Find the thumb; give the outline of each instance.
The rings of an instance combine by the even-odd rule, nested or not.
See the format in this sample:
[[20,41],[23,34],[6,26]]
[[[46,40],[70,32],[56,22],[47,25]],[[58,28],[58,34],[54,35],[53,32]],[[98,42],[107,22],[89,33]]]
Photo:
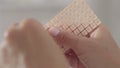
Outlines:
[[87,51],[85,50],[89,51],[87,50],[88,48],[89,46],[90,48],[89,44],[90,46],[91,40],[90,39],[83,37],[79,37],[71,34],[67,32],[61,31],[57,29],[52,27],[53,28],[51,28],[48,30],[51,36],[56,40],[59,45],[64,45],[62,46],[67,47],[73,49],[76,53],[77,55],[78,51],[80,55],[80,52]]

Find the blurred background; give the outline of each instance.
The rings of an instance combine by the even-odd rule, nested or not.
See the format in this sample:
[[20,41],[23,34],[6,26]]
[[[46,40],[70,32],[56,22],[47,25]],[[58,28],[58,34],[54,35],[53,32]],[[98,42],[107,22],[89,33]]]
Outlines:
[[[50,20],[51,19],[65,7],[70,3],[71,3],[72,0],[0,0],[0,41],[2,41],[3,37],[3,33],[7,28],[10,24],[17,22],[18,22],[23,19],[26,18],[33,18],[37,19],[43,23],[44,24]],[[120,0],[86,0],[91,7],[94,11],[104,24],[106,24],[112,33],[115,39],[120,46],[120,8],[119,10],[120,4]]]

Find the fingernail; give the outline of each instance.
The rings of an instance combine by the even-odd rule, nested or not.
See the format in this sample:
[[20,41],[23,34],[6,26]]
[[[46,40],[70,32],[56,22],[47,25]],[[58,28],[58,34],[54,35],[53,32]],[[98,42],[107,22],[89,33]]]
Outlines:
[[52,27],[48,30],[52,36],[57,36],[60,32],[60,30],[54,27]]

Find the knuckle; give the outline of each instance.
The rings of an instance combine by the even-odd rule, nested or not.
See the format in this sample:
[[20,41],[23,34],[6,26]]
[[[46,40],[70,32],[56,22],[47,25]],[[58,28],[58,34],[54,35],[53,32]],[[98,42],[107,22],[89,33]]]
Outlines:
[[24,29],[29,29],[32,25],[34,23],[32,19],[24,19],[21,23],[21,28]]
[[12,39],[16,37],[16,36],[19,32],[18,28],[17,28],[14,26],[10,28],[5,32],[4,37],[7,39]]
[[[29,30],[34,28],[39,25],[41,25],[39,22],[33,19],[25,19],[20,23],[22,24],[20,24],[22,29],[25,30]],[[38,25],[38,23],[39,23],[39,24]]]

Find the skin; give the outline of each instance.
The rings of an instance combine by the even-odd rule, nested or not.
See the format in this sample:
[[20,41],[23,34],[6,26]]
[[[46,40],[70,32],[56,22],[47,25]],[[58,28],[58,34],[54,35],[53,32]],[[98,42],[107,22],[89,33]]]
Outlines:
[[55,28],[49,29],[47,33],[46,29],[45,31],[42,25],[37,21],[32,19],[25,19],[27,20],[23,20],[20,24],[15,24],[13,25],[6,31],[4,40],[3,41],[0,48],[0,68],[69,68],[68,62],[62,52],[62,51],[58,45],[61,45],[66,46],[72,48],[74,52],[75,52],[79,59],[84,65],[86,67],[80,67],[83,68],[120,68],[120,52],[118,47],[116,43],[113,39],[108,29],[103,25],[100,26],[98,30],[91,35],[91,38],[80,37],[80,38],[77,37],[65,32],[62,32]]
[[0,52],[0,66],[1,66],[0,68],[69,68],[68,62],[67,61],[60,48],[54,41],[48,33],[38,21],[31,19],[28,19],[21,21],[20,24],[15,24],[8,28],[8,29],[5,34],[5,38],[2,44],[1,43]]
[[[83,63],[78,65],[82,66],[79,68],[120,68],[120,53],[119,48],[116,43],[112,37],[112,36],[108,29],[102,24],[101,24],[99,28],[91,35],[91,38],[79,37],[78,39],[78,37],[68,33],[64,32],[60,32],[56,35],[57,34],[54,34],[53,30],[59,30],[55,28],[54,29],[49,31],[51,35],[59,45],[67,46],[68,47],[72,49],[73,49],[74,53],[75,52],[79,59],[79,60]],[[76,68],[75,66],[74,68]]]

